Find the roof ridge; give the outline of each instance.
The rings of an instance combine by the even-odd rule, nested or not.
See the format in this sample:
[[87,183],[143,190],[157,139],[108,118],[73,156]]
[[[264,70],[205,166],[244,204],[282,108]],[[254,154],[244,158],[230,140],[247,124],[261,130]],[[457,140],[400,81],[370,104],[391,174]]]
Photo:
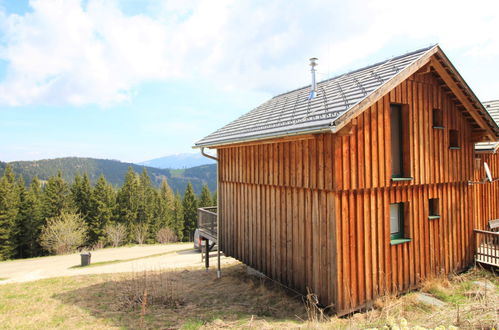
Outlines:
[[[429,50],[439,45],[437,43],[430,46],[419,49],[412,51],[407,52],[407,53],[392,57],[357,69],[339,74],[330,78],[324,79],[316,83],[318,84],[334,80],[343,76],[351,74],[365,70],[382,64],[388,61],[392,61],[421,52]],[[286,92],[278,94],[271,98],[272,99],[301,90],[311,85],[309,84],[306,85]]]

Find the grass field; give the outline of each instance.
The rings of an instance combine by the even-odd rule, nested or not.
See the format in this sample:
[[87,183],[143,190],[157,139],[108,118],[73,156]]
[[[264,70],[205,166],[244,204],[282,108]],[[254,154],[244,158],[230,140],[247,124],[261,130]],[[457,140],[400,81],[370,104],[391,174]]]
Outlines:
[[[457,326],[467,328],[488,328],[497,327],[498,281],[495,275],[481,270],[473,270],[450,279],[438,278],[426,282],[422,289],[447,303],[444,308],[429,307],[417,301],[414,293],[398,297],[386,297],[377,301],[374,309],[363,313],[357,313],[347,318],[327,317],[318,322],[319,314],[306,308],[301,297],[287,291],[272,282],[248,275],[243,264],[224,267],[222,280],[216,280],[213,271],[208,272],[198,269],[186,269],[175,271],[80,276],[55,278],[26,283],[0,285],[0,328],[13,329],[67,328],[90,329],[109,329],[124,328],[129,329],[183,328],[187,329],[231,327],[256,328],[312,327],[317,328],[368,328],[399,325],[433,327],[440,326]],[[487,289],[474,285],[475,281],[493,283],[495,288]]]

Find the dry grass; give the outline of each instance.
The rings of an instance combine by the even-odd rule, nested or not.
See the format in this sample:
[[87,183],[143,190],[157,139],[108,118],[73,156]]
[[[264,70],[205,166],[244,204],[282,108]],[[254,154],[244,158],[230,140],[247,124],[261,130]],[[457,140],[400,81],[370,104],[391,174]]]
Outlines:
[[[81,276],[50,279],[35,282],[0,286],[0,328],[27,329],[54,328],[109,329],[124,328],[135,329],[184,328],[188,329],[207,328],[256,328],[260,329],[297,328],[356,329],[362,328],[409,327],[422,326],[428,328],[457,326],[461,328],[489,329],[497,325],[498,281],[494,275],[480,270],[474,270],[451,279],[439,278],[427,281],[421,289],[447,302],[447,306],[441,309],[428,307],[415,300],[414,292],[400,297],[388,296],[377,300],[373,309],[363,313],[357,313],[347,318],[327,317],[317,305],[314,295],[310,293],[305,301],[271,282],[248,275],[243,265],[224,267],[222,280],[216,279],[213,271],[207,272],[198,269],[124,274]],[[490,291],[472,284],[477,280],[492,282],[496,288]]]

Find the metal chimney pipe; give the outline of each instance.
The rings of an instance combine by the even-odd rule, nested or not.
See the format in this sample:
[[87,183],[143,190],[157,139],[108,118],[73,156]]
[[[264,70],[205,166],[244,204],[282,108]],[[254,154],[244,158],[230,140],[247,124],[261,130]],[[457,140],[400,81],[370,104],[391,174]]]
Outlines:
[[316,72],[315,68],[318,64],[317,63],[318,58],[312,57],[314,58],[310,58],[311,74],[312,79],[311,90],[309,97],[310,100],[316,96],[317,85],[316,82],[316,77],[315,72]]

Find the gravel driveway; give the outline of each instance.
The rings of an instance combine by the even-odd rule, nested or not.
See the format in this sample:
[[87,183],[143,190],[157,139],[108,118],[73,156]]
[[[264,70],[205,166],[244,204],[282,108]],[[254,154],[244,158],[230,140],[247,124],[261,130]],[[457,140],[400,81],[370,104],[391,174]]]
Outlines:
[[[153,270],[203,266],[200,253],[192,248],[192,243],[175,243],[177,244],[135,246],[131,247],[109,248],[93,251],[91,259],[92,264],[99,262],[139,258],[164,253],[169,254],[142,259],[110,264],[99,266],[70,268],[80,264],[80,253],[68,255],[54,256],[0,262],[0,278],[6,278],[6,280],[0,280],[0,284],[31,281],[45,278],[89,274],[147,271]],[[213,252],[210,261],[210,268],[216,267],[216,259]],[[234,262],[234,259],[222,257],[222,264]]]

